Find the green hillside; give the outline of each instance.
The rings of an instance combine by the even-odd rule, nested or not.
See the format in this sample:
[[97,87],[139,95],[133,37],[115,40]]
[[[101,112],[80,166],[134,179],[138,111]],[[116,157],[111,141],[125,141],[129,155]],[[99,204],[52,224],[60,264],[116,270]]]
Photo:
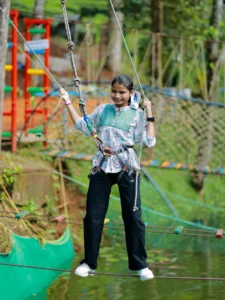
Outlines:
[[[150,173],[157,185],[159,189],[170,202],[179,216],[179,218],[193,222],[199,222],[206,225],[214,227],[222,227],[224,223],[225,209],[225,204],[223,200],[225,192],[225,177],[213,175],[207,176],[204,192],[201,196],[192,186],[191,183],[191,177],[188,171],[147,168],[148,173]],[[141,185],[142,205],[153,210],[170,216],[174,216],[165,202],[155,187],[142,175]],[[70,172],[74,179],[87,185],[88,181],[87,175],[91,168],[91,162],[81,161],[67,160],[67,164]],[[120,216],[120,205],[111,201],[112,210],[110,211],[117,212]],[[79,189],[85,195],[87,191],[87,187],[78,184]],[[112,191],[112,195],[119,197],[118,188],[115,186]],[[145,221],[148,221],[149,214],[143,210],[143,214]]]
[[[86,1],[78,0],[76,1],[67,1],[66,5],[68,12],[71,12],[79,14],[82,8],[83,9],[90,9],[103,10],[107,9],[109,3],[105,0],[97,0],[99,1],[91,0]],[[29,1],[23,0],[12,0],[11,3],[11,9],[16,9],[20,10],[23,14],[27,12],[27,13],[31,13],[33,9],[34,4],[34,0]],[[62,13],[61,4],[60,0],[50,0],[52,1],[47,1],[45,7],[45,15],[61,14]]]

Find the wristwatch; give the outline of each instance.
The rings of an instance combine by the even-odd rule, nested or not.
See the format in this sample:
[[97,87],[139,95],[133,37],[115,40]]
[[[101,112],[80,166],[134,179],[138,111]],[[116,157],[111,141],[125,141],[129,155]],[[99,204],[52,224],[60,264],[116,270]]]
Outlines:
[[154,117],[148,117],[147,120],[149,122],[154,122]]

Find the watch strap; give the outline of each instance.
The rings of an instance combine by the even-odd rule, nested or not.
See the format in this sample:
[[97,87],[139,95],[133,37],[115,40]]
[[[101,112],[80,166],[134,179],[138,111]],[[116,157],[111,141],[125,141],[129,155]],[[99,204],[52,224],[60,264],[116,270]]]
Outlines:
[[154,117],[148,117],[147,120],[149,122],[154,122]]

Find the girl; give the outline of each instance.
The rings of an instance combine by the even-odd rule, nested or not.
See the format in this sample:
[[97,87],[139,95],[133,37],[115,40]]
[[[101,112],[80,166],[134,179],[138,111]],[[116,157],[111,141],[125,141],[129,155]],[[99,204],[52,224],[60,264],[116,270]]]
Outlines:
[[[146,109],[146,114],[133,103],[134,93],[133,82],[127,75],[118,75],[112,80],[111,87],[111,97],[114,104],[103,104],[97,107],[89,117],[92,125],[97,131],[99,138],[102,140],[103,144],[96,153],[93,160],[93,167],[90,177],[90,182],[87,197],[86,214],[84,220],[84,236],[85,256],[75,271],[76,275],[84,277],[88,276],[90,272],[94,272],[97,267],[97,261],[104,223],[105,216],[108,208],[110,194],[112,185],[118,184],[121,200],[122,216],[124,223],[129,264],[129,269],[133,271],[137,271],[141,280],[146,280],[154,278],[153,272],[149,269],[146,261],[147,257],[144,245],[145,241],[145,226],[141,219],[140,178],[138,178],[138,184],[136,184],[136,172],[140,167],[133,147],[135,143],[141,143],[143,133],[143,142],[149,147],[155,146],[156,141],[151,107],[151,103],[146,97],[143,103]],[[82,131],[87,135],[91,135],[84,120],[77,113],[72,104],[66,91],[61,88],[60,93],[67,106],[71,118],[77,129]]]

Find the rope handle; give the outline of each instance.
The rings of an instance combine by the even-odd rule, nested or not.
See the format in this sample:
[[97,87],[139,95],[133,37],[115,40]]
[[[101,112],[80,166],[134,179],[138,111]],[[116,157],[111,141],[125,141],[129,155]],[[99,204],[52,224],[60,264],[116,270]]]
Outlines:
[[75,46],[71,38],[71,34],[69,24],[68,17],[66,9],[66,0],[60,0],[62,5],[63,14],[66,31],[67,35],[68,43],[68,47],[71,65],[75,76],[74,81],[74,85],[78,90],[80,99],[79,102],[79,107],[80,111],[83,116],[89,130],[90,131],[95,143],[98,148],[102,143],[101,139],[97,136],[96,131],[92,126],[92,125],[86,113],[85,108],[85,102],[82,96],[81,90],[80,87],[81,82],[79,77],[78,76],[77,72],[74,58],[73,53]]

